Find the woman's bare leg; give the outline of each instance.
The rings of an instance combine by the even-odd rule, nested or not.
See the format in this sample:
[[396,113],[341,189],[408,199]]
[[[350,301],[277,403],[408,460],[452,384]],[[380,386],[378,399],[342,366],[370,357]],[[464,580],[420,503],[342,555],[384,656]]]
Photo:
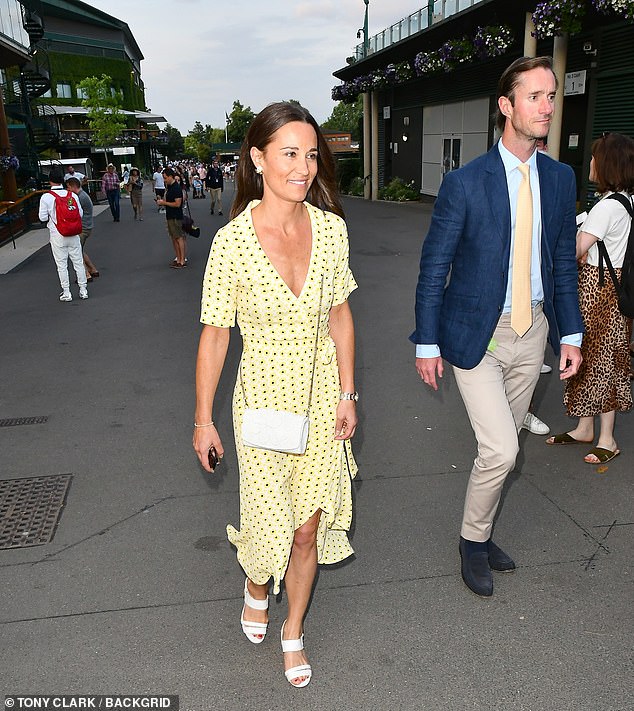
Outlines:
[[[284,629],[284,639],[299,639],[303,632],[303,622],[317,571],[317,551],[316,540],[321,510],[318,510],[308,521],[296,530],[290,559],[285,578],[285,586],[288,597],[288,614]],[[303,650],[298,652],[288,652],[284,654],[285,669],[309,663]],[[292,680],[297,683],[302,682],[306,677],[302,676]]]

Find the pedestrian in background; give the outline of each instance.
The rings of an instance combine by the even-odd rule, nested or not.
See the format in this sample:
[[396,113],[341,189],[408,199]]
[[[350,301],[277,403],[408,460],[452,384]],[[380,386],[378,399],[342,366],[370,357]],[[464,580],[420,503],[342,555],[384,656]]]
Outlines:
[[94,277],[99,277],[100,273],[88,255],[85,249],[85,245],[87,240],[91,235],[93,227],[93,204],[91,198],[83,189],[79,180],[75,177],[71,177],[66,180],[67,186],[77,197],[82,208],[82,231],[80,235],[80,240],[86,273],[87,281],[91,282]]
[[84,184],[86,182],[86,178],[84,174],[80,172],[74,170],[74,166],[70,165],[64,177],[64,183],[66,183],[70,177],[74,177],[80,180],[80,184]]
[[[154,190],[155,194],[155,201],[164,197],[165,191],[165,185],[161,170],[159,166],[157,166],[154,172],[152,177]],[[165,212],[165,208],[158,206],[158,213]]]
[[183,201],[183,192],[180,184],[177,180],[175,170],[169,167],[164,169],[162,173],[166,188],[165,197],[157,199],[157,205],[165,207],[167,228],[175,253],[175,257],[170,266],[175,269],[180,269],[186,267],[185,238],[182,229],[183,211],[182,207]]
[[139,169],[133,166],[130,171],[129,178],[125,188],[129,194],[134,213],[134,220],[143,221],[143,181]]
[[120,180],[115,168],[114,164],[110,163],[102,179],[102,190],[105,192],[114,222],[120,222]]
[[205,180],[205,185],[210,195],[210,214],[214,215],[214,209],[218,208],[218,214],[222,216],[222,194],[224,185],[223,182],[223,173],[217,160],[214,160],[208,170]]
[[577,235],[577,256],[581,262],[579,270],[579,294],[581,311],[586,329],[582,347],[583,362],[577,374],[566,383],[564,402],[569,416],[579,418],[577,426],[573,430],[548,438],[547,444],[593,443],[595,417],[599,416],[600,429],[597,445],[584,458],[585,463],[596,464],[608,462],[620,453],[614,434],[616,411],[624,412],[632,408],[629,347],[632,329],[632,321],[619,312],[617,292],[606,268],[602,285],[600,279],[599,254],[598,242],[603,243],[619,281],[630,234],[631,218],[625,206],[610,196],[618,194],[634,208],[632,197],[634,190],[634,141],[626,135],[609,133],[597,139],[592,146],[589,180],[597,184],[602,199],[590,210]]
[[57,200],[53,193],[57,194],[61,198],[70,198],[72,203],[81,216],[82,209],[77,196],[63,187],[63,174],[61,168],[53,167],[49,174],[50,191],[41,196],[39,206],[39,221],[46,222],[49,232],[51,249],[57,268],[60,283],[62,290],[58,300],[65,302],[72,301],[69,278],[68,265],[68,259],[70,258],[76,274],[80,299],[88,299],[86,270],[83,262],[80,238],[81,224],[76,235],[64,236],[57,229],[58,218],[56,204]]

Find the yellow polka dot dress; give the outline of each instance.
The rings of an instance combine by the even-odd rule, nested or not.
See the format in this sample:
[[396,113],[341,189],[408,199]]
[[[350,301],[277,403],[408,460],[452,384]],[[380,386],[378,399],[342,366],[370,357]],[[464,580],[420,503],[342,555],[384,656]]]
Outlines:
[[[305,523],[319,508],[322,512],[317,539],[318,563],[337,563],[353,553],[347,535],[352,519],[351,482],[357,471],[350,446],[334,439],[336,408],[339,401],[340,385],[335,346],[328,332],[329,308],[344,302],[357,286],[348,264],[348,239],[344,220],[305,202],[312,226],[312,253],[306,281],[298,298],[289,289],[259,245],[250,212],[260,201],[252,201],[245,210],[216,234],[210,252],[203,284],[201,323],[223,328],[239,325],[244,344],[240,367],[242,386],[238,377],[233,396],[233,420],[240,474],[240,530],[227,526],[229,541],[236,546],[238,559],[249,578],[257,584],[265,584],[272,576],[276,595],[288,564],[295,529]],[[242,443],[241,426],[246,399],[249,408],[269,408],[304,414],[308,408],[318,315],[319,335],[311,403],[308,444],[304,455],[278,453],[249,447]],[[323,296],[319,301],[323,275]]]

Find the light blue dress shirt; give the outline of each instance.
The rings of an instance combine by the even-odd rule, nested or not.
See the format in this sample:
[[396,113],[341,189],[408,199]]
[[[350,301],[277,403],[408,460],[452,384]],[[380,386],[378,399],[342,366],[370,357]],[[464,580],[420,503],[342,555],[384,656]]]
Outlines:
[[[531,299],[533,307],[543,301],[543,288],[541,274],[541,236],[542,232],[541,215],[541,199],[539,179],[537,168],[536,149],[526,162],[530,169],[530,183],[532,195],[533,207],[532,241],[531,248]],[[522,174],[518,168],[523,162],[505,147],[500,139],[497,145],[505,170],[510,204],[511,218],[511,238],[507,287],[503,309],[503,313],[510,313],[511,305],[514,242],[518,192],[522,178]],[[440,356],[440,350],[437,344],[416,344],[416,358],[431,358]],[[582,334],[572,334],[562,338],[560,343],[581,346]]]

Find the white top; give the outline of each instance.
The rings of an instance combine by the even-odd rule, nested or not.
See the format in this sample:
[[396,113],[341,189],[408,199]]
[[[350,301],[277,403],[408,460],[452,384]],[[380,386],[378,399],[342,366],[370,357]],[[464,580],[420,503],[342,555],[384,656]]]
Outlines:
[[[605,199],[612,193],[608,192],[591,210],[579,229],[596,237],[604,243],[611,261],[614,268],[622,268],[630,231],[630,217],[624,206],[614,199]],[[596,242],[589,248],[587,263],[593,266],[599,266],[599,256]],[[622,192],[622,194],[632,202],[631,196]]]
[[[54,197],[49,193],[45,193],[40,197],[39,212],[39,220],[42,222],[47,221],[47,225],[50,232],[50,237],[63,237],[58,231],[56,225],[56,202]],[[60,186],[54,186],[50,188],[61,196],[59,197],[65,197],[69,192]],[[80,214],[83,218],[83,210],[76,194],[72,194],[74,201],[77,203]]]
[[160,189],[164,189],[165,185],[163,176],[160,172],[156,171],[153,175],[152,178],[154,182],[154,187]]
[[85,176],[85,175],[77,171],[73,172],[75,173],[71,173],[67,172],[64,176],[64,180],[65,182],[68,178],[73,177],[77,178],[80,182],[80,183],[84,180]]

